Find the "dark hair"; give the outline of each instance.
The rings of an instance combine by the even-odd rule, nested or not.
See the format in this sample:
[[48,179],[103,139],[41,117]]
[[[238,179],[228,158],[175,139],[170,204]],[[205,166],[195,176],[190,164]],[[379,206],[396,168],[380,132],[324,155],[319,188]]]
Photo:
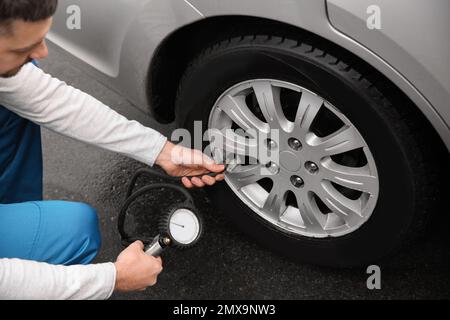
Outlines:
[[21,20],[33,22],[44,20],[53,16],[56,11],[58,0],[0,0],[0,33],[11,32],[10,26],[14,20]]

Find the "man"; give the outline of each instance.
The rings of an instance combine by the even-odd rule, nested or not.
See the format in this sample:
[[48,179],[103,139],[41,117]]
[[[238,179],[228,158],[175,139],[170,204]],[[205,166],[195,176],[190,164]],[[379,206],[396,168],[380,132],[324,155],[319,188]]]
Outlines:
[[[187,188],[211,185],[225,177],[221,174],[214,178],[203,174],[210,172],[222,172],[224,167],[216,164],[200,152],[173,145],[159,133],[136,122],[128,120],[90,96],[46,74],[30,62],[47,57],[45,37],[51,26],[58,0],[0,0],[0,181],[0,298],[13,299],[107,299],[114,290],[125,291],[142,290],[156,283],[158,274],[162,271],[161,259],[148,256],[143,252],[143,245],[140,241],[132,244],[119,255],[115,263],[89,264],[99,251],[100,237],[95,210],[86,204],[57,201],[42,201],[42,165],[40,131],[39,125],[69,137],[109,150],[121,153],[151,166],[157,164],[169,174],[175,176],[183,176],[182,182]],[[185,176],[204,175],[201,179]]]

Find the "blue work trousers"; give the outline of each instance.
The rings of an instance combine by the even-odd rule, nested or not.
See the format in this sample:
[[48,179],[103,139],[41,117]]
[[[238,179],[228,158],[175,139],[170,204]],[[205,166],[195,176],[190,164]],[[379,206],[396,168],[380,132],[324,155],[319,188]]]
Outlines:
[[42,201],[43,195],[43,166],[40,127],[8,110],[0,105],[0,258],[16,258],[63,265],[88,264],[95,258],[100,246],[100,235],[96,211],[87,204],[62,201]]

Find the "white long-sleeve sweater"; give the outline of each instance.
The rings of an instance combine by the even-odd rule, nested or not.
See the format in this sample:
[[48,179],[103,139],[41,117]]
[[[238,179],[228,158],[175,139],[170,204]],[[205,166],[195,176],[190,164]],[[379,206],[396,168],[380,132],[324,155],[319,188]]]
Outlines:
[[[135,121],[130,121],[89,95],[69,86],[45,73],[40,69],[31,64],[25,64],[17,75],[9,78],[0,78],[0,104],[22,117],[56,132],[83,142],[125,155],[152,166],[168,139],[156,131],[146,127]],[[108,299],[112,293],[115,285],[116,270],[113,263],[94,264],[85,266],[58,266],[16,259],[0,259],[0,299]]]

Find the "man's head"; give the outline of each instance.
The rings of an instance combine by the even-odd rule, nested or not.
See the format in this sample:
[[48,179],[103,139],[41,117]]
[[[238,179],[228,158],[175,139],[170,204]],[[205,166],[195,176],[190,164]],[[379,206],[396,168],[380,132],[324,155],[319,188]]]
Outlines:
[[24,64],[34,59],[41,59],[47,56],[48,52],[45,42],[45,37],[51,27],[52,17],[56,10],[58,0],[0,0],[0,76],[11,76],[17,73]]

